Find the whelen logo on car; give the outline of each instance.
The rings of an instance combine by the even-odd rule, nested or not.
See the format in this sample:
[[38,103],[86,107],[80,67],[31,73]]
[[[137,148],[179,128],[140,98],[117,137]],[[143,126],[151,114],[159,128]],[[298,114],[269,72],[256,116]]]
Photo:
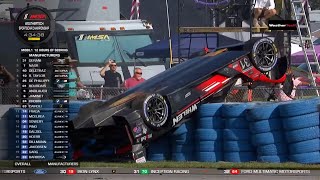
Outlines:
[[48,172],[46,170],[42,169],[36,169],[35,171],[34,169],[34,174],[46,174]]
[[180,114],[178,115],[174,118],[173,119],[173,126],[175,126],[177,124],[186,116],[197,110],[197,105],[195,104],[193,105],[184,111]]

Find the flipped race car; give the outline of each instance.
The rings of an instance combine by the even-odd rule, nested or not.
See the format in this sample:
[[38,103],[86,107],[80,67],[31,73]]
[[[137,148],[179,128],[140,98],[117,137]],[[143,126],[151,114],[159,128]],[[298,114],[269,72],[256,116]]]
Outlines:
[[89,145],[95,149],[98,155],[98,147],[111,146],[119,148],[130,146],[130,153],[137,163],[146,161],[146,153],[145,148],[149,142],[154,140],[162,136],[180,126],[190,115],[196,111],[201,104],[209,102],[223,102],[229,91],[239,77],[245,82],[252,82],[281,83],[285,81],[288,64],[286,57],[278,58],[278,54],[277,49],[272,40],[265,38],[258,39],[254,39],[242,44],[218,49],[216,51],[201,57],[197,57],[177,65],[170,69],[155,76],[141,84],[113,98],[106,102],[95,101],[86,105],[81,108],[78,116],[71,122],[69,134],[70,141],[75,151],[82,148],[89,141],[93,142]]

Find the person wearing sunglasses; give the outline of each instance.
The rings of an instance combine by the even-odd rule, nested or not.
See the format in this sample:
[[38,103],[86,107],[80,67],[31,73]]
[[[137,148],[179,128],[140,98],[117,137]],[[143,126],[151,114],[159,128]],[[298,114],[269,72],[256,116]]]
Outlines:
[[133,77],[129,78],[130,79],[125,80],[125,84],[124,84],[127,89],[128,89],[132,88],[145,81],[144,77],[143,79],[142,76],[142,69],[140,68],[136,68],[134,69],[134,73]]
[[[110,59],[109,59],[108,63],[105,66],[100,72],[101,77],[104,78],[105,82],[104,87],[117,87],[119,88],[122,83],[123,83],[121,75],[116,71],[117,69],[117,65],[115,61]],[[110,70],[107,70],[109,66]]]

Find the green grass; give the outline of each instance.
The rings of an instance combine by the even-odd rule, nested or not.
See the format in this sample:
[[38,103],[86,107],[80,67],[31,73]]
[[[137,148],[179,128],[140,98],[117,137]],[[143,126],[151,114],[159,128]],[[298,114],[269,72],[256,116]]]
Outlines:
[[220,162],[216,163],[194,162],[148,162],[143,164],[129,163],[113,163],[93,162],[82,162],[84,163],[80,163],[81,167],[111,167],[134,168],[210,168],[219,169],[217,168],[226,169],[234,168],[247,169],[298,169],[303,170],[301,169],[316,170],[320,170],[320,164],[315,165],[311,165],[292,163],[260,163],[256,162],[244,163],[240,163]]
[[[174,162],[167,161],[163,162],[149,162],[141,164],[131,163],[117,163],[95,162],[81,162],[79,166],[83,168],[88,167],[98,167],[131,168],[202,168],[225,169],[238,168],[241,169],[288,169],[311,170],[320,170],[320,164],[310,165],[306,164],[290,163],[261,163],[257,162],[243,163],[217,162],[219,163],[194,162]],[[13,167],[13,161],[0,161],[0,167]]]

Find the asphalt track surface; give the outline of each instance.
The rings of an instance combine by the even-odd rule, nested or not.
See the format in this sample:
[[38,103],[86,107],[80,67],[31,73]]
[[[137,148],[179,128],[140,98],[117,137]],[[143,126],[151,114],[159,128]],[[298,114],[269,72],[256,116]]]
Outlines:
[[123,174],[93,175],[89,175],[84,175],[1,175],[0,178],[2,180],[60,180],[116,180],[121,180],[125,179],[136,180],[160,180],[164,179],[166,180],[170,179],[179,180],[193,180],[197,179],[202,180],[212,180],[216,179],[223,180],[267,180],[273,179],[286,180],[319,180],[319,176],[306,175],[306,176],[300,175],[302,176],[296,176],[262,175],[193,175],[189,174],[181,175],[141,175]]

